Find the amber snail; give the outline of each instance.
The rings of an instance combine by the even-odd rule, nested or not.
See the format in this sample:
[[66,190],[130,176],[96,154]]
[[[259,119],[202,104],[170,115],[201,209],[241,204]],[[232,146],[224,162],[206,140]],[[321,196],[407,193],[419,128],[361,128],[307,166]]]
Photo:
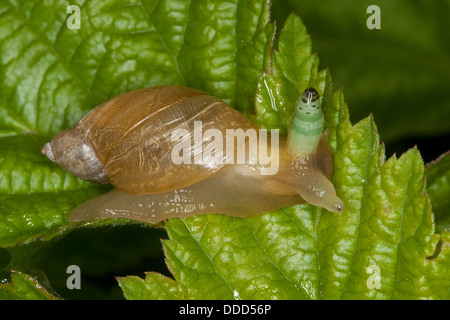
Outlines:
[[[91,111],[72,128],[62,131],[43,147],[42,153],[68,171],[83,179],[98,183],[111,183],[115,189],[80,205],[70,213],[69,221],[75,222],[106,218],[126,218],[153,223],[170,218],[213,213],[242,217],[254,216],[288,206],[305,202],[336,212],[344,211],[344,203],[338,198],[330,180],[333,170],[332,154],[327,145],[327,130],[323,131],[323,114],[320,108],[318,92],[312,88],[307,88],[298,101],[289,134],[274,145],[274,137],[263,136],[256,126],[244,116],[221,100],[195,89],[173,86],[161,86],[142,89],[126,93],[108,100]],[[264,160],[259,153],[255,156],[249,152],[252,131],[260,148],[266,147],[268,154],[278,155]],[[229,139],[229,132],[245,133],[245,139]],[[236,161],[236,150],[244,150],[245,161]],[[226,146],[235,153],[221,152],[220,147]],[[202,135],[196,132],[200,124]],[[276,170],[262,172],[275,166]]]

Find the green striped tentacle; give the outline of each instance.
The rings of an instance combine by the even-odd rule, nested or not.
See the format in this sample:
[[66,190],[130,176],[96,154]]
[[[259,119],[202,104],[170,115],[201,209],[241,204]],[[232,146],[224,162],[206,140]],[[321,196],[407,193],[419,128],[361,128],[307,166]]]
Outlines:
[[314,152],[320,140],[324,127],[324,116],[320,106],[319,97],[319,93],[313,88],[307,88],[296,102],[295,114],[288,132],[288,152],[302,157],[308,155]]

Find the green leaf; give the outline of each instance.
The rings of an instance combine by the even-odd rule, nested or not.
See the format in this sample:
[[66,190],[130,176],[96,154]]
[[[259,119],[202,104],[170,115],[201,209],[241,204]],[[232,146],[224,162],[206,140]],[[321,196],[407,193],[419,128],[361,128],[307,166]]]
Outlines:
[[19,272],[12,272],[11,282],[6,284],[0,284],[0,300],[15,300],[19,299],[36,300],[53,300],[58,299],[51,294],[37,282],[37,280],[23,273]]
[[273,57],[268,58],[271,65],[269,73],[264,72],[258,82],[258,87],[255,104],[257,114],[256,118],[260,126],[270,129],[277,128],[283,133],[287,133],[287,129],[291,121],[296,100],[307,87],[316,87],[322,94],[321,100],[328,99],[331,89],[331,79],[327,70],[318,72],[319,58],[315,55],[311,55],[311,41],[302,22],[298,16],[294,15],[290,15],[280,33],[278,44],[279,50],[274,52]]
[[[21,247],[25,248],[35,240],[58,239],[75,228],[67,223],[67,215],[77,205],[109,189],[81,181],[47,159],[40,153],[40,149],[57,132],[71,126],[96,105],[118,94],[135,89],[157,85],[185,85],[205,90],[244,111],[252,107],[258,79],[270,42],[273,29],[269,24],[269,1],[203,1],[189,2],[176,0],[126,1],[109,0],[98,3],[83,1],[44,2],[35,0],[1,2],[0,7],[0,246],[10,248],[15,255],[6,269],[27,270],[29,266],[24,265],[26,250],[15,250]],[[80,6],[81,29],[68,29],[66,21],[71,14],[67,12],[68,4]]]
[[[347,108],[341,91],[330,94],[330,79],[327,73],[321,73],[315,85],[322,90],[327,127],[330,131],[330,144],[334,150],[335,171],[333,181],[338,194],[348,206],[342,214],[335,214],[307,205],[296,206],[251,219],[243,219],[214,215],[170,220],[166,225],[169,237],[163,244],[169,269],[173,272],[174,280],[150,272],[144,279],[132,277],[118,279],[127,298],[202,299],[407,299],[429,298],[448,299],[450,285],[449,266],[448,233],[435,234],[430,202],[426,195],[423,177],[424,164],[417,149],[411,149],[400,158],[392,157],[386,161],[373,118],[369,117],[352,126]],[[287,123],[282,120],[288,112],[283,109],[282,99],[286,96],[281,93],[283,84],[295,87],[296,78],[269,74],[263,74],[260,80],[256,103],[258,120],[268,122],[270,127],[282,127]],[[281,32],[299,32],[297,16],[291,15],[286,22],[288,27]],[[300,79],[303,71],[314,75],[310,68],[298,71]],[[285,59],[278,50],[279,59]]]
[[[326,126],[329,130],[329,144],[334,153],[335,171],[332,180],[339,196],[348,208],[340,215],[306,204],[296,206],[248,219],[211,215],[169,220],[164,226],[169,238],[162,241],[167,265],[173,277],[154,272],[151,265],[144,279],[135,275],[116,278],[127,299],[283,299],[450,298],[450,235],[445,229],[436,234],[430,201],[425,192],[424,166],[418,150],[413,148],[399,158],[392,157],[385,161],[385,154],[372,115],[352,126],[342,90],[332,92],[332,80],[328,70],[319,71],[319,58],[311,53],[311,41],[300,18],[291,13],[276,39],[275,25],[269,22],[269,1],[226,1],[134,0],[80,1],[70,2],[81,7],[81,29],[67,29],[66,24],[68,2],[60,1],[56,4],[34,0],[1,2],[0,10],[0,246],[8,249],[12,259],[3,270],[19,270],[12,275],[12,281],[0,287],[3,297],[24,299],[47,296],[33,277],[27,276],[40,265],[34,258],[76,227],[67,223],[67,215],[76,205],[109,189],[79,180],[45,158],[39,151],[53,134],[72,125],[97,104],[120,93],[143,87],[157,85],[184,85],[202,89],[225,100],[264,127],[286,130],[295,101],[305,86],[315,86],[321,94]],[[130,221],[110,221],[80,226],[113,226]],[[436,183],[445,175],[442,170],[434,174]]]
[[[367,298],[390,299],[431,298],[448,299],[448,289],[450,285],[449,266],[448,233],[434,234],[430,203],[424,192],[423,163],[417,150],[413,148],[399,159],[393,157],[384,163],[384,147],[379,144],[373,120],[369,117],[352,127],[340,92],[332,96],[332,104],[341,118],[334,130],[337,134],[336,169],[333,181],[348,208],[341,214],[335,214],[307,205],[296,206],[251,219],[242,219],[216,215],[169,220],[166,226],[170,239],[163,242],[169,269],[173,272],[175,280],[149,273],[144,280],[135,277],[118,279],[128,298],[253,299],[355,299]],[[371,275],[374,271],[380,274],[380,288],[372,287]]]

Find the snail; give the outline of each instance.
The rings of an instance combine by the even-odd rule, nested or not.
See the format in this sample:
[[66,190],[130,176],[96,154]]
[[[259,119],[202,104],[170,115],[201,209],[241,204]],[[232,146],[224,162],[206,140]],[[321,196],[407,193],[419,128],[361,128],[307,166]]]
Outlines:
[[[69,222],[87,221],[104,218],[126,218],[153,223],[171,218],[213,213],[242,217],[258,215],[285,207],[306,202],[337,212],[344,210],[344,204],[337,196],[330,179],[333,172],[332,154],[327,145],[328,130],[323,131],[323,114],[320,108],[319,95],[314,88],[307,88],[296,103],[296,109],[287,137],[278,138],[276,130],[268,134],[223,101],[199,90],[175,86],[160,86],[141,89],[119,95],[96,107],[86,115],[72,128],[62,131],[43,147],[42,153],[68,171],[85,180],[114,186],[113,190],[79,205],[69,215]],[[258,153],[253,152],[257,144]]]

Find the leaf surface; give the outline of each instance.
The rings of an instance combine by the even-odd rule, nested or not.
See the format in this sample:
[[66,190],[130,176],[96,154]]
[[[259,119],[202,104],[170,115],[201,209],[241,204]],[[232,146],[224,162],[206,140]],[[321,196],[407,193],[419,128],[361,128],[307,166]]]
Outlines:
[[433,205],[432,209],[436,220],[436,228],[439,233],[445,229],[450,230],[450,152],[447,152],[442,155],[436,160],[426,165],[424,175],[427,180],[427,193]]
[[53,300],[58,299],[51,294],[43,287],[37,282],[37,280],[23,273],[19,272],[12,272],[12,278],[10,283],[4,284],[0,284],[0,300],[16,300],[20,299],[35,300]]
[[[430,150],[437,148],[443,153],[449,149],[448,138],[450,131],[450,99],[446,93],[450,84],[450,36],[446,30],[450,29],[450,5],[447,1],[433,0],[418,0],[413,3],[407,0],[346,1],[280,0],[273,3],[272,9],[273,17],[281,24],[293,10],[300,15],[308,28],[309,33],[313,39],[313,52],[319,53],[322,67],[329,66],[333,72],[333,79],[336,89],[344,85],[347,99],[351,102],[351,120],[356,121],[372,113],[375,117],[381,138],[389,146],[396,142],[409,138],[408,143],[414,145],[411,138],[424,137],[442,137],[442,146],[434,145]],[[368,29],[366,23],[374,14],[366,11],[372,4],[380,8],[380,29]],[[428,148],[427,143],[419,144],[420,147]]]

